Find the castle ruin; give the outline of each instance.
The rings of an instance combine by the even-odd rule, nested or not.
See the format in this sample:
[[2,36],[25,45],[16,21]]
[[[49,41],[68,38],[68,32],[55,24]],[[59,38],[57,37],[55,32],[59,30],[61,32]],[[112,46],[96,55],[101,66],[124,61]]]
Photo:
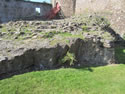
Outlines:
[[125,1],[123,0],[52,0],[52,5],[55,6],[56,2],[60,2],[59,3],[66,17],[67,16],[72,16],[74,14],[84,14],[86,12],[102,12],[100,11],[107,12],[114,12],[111,10],[124,10],[125,8]]
[[124,17],[125,13],[125,1],[123,0],[51,0],[51,2],[52,4],[43,3],[39,3],[27,1],[13,0],[1,0],[0,5],[0,22],[7,22],[12,20],[24,18],[29,17],[37,16],[36,8],[38,8],[40,11],[40,16],[42,20],[42,16],[46,15],[52,8],[52,6],[55,7],[57,1],[60,4],[62,12],[64,13],[64,16],[69,17],[73,15],[79,14],[92,13],[97,13],[103,15],[103,16],[108,18],[111,23],[112,26],[119,34],[120,32],[123,37],[125,26],[124,27],[125,21]]
[[110,22],[112,27],[115,31],[116,31],[121,35],[123,36],[125,32],[124,30],[125,28],[124,29],[125,25],[125,21],[124,17],[125,13],[125,0],[52,0],[52,4],[54,7],[57,1],[60,5],[63,12],[66,17],[69,17],[73,15],[78,15],[82,14],[84,15],[88,13],[95,13],[105,17],[106,19],[107,17]]
[[17,19],[28,17],[30,17],[37,16],[37,12],[36,10],[37,8],[41,11],[40,12],[39,16],[43,16],[52,8],[51,4],[43,3],[32,2],[28,1],[12,0],[1,0],[0,5],[0,22],[7,22],[12,20]]

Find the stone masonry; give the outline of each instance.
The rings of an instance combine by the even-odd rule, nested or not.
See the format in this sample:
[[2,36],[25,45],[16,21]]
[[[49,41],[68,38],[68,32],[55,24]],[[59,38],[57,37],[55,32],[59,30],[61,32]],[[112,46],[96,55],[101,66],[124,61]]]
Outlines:
[[59,3],[64,14],[64,15],[68,17],[73,15],[75,14],[79,15],[77,14],[81,14],[85,15],[87,13],[95,13],[108,18],[110,22],[113,29],[122,36],[125,35],[125,30],[124,32],[125,28],[124,29],[125,25],[125,17],[124,19],[125,11],[125,0],[52,0],[52,5],[55,6],[56,2],[60,2]]
[[52,8],[51,4],[43,3],[39,3],[26,1],[12,0],[1,0],[0,5],[0,22],[8,22],[8,21],[20,18],[35,16],[37,15],[36,10],[36,8],[39,8],[40,10],[40,16],[44,16],[49,10],[50,12],[51,7]]

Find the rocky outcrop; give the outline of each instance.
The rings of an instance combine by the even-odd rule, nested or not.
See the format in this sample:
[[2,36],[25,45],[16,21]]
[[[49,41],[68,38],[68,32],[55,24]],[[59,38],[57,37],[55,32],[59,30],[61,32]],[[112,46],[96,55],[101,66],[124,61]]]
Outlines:
[[6,24],[1,24],[0,33],[1,38],[0,39],[0,79],[2,79],[11,76],[15,74],[18,74],[26,72],[38,70],[53,69],[64,67],[68,67],[70,66],[69,61],[70,63],[70,60],[66,60],[63,62],[61,62],[62,58],[64,60],[65,57],[68,56],[67,53],[73,54],[75,56],[73,57],[67,57],[68,58],[73,60],[71,67],[96,66],[106,65],[110,64],[115,63],[114,52],[114,42],[119,39],[117,35],[112,31],[108,23],[102,18],[93,16],[85,18],[86,19],[85,21],[83,17],[77,17],[74,17],[63,20],[45,21],[22,21],[10,22]]
[[[28,48],[24,47],[18,48],[13,51],[8,50],[6,56],[2,56],[3,54],[1,55],[0,62],[0,72],[1,78],[8,74],[18,73],[27,69],[27,71],[38,70],[51,69],[58,68],[58,63],[61,67],[64,64],[60,64],[59,59],[63,58],[66,54],[68,51],[75,54],[76,60],[74,64],[76,67],[79,63],[82,66],[94,66],[105,65],[115,63],[114,54],[114,48],[110,47],[111,48],[104,47],[102,43],[98,41],[94,42],[93,40],[89,39],[84,41],[84,40],[78,38],[70,40],[72,41],[70,45],[64,44],[58,44],[53,46],[49,46],[45,44],[45,46],[41,44],[40,43],[40,42],[35,43],[33,42]],[[38,43],[40,44],[37,44]]]
[[[44,45],[35,43],[33,43],[32,46],[28,47],[29,48],[24,47],[18,48],[13,51],[7,52],[6,56],[1,56],[0,61],[0,75],[1,75],[0,77],[4,76],[4,75],[18,72],[23,71],[27,69],[29,69],[28,71],[32,70],[47,69],[53,68],[55,63],[57,62],[58,57],[59,57],[65,54],[67,50],[67,46],[63,46],[57,45],[53,47],[47,47],[47,44],[44,48]],[[7,57],[7,54],[10,54],[10,56],[8,55]],[[35,47],[36,46],[38,47]]]

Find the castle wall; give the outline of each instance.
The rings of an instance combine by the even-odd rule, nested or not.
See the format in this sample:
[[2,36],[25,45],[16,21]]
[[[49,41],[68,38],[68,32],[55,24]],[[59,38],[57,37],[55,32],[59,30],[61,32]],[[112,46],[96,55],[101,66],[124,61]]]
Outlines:
[[53,7],[55,6],[56,2],[60,2],[59,3],[63,11],[66,16],[72,16],[74,14],[82,14],[86,12],[101,12],[99,11],[108,12],[106,11],[112,12],[113,8],[114,10],[123,8],[124,4],[123,6],[123,2],[125,5],[125,1],[123,0],[52,0],[52,3]]
[[114,9],[114,10],[119,9],[123,6],[122,5],[123,1],[122,3],[123,0],[76,0],[76,9],[75,7],[76,12],[74,13],[79,14],[80,14],[84,12],[87,12],[92,11],[90,12],[94,11],[92,12],[97,12],[104,11],[102,12],[111,11]]
[[113,29],[122,36],[125,34],[125,19],[124,14],[125,16],[125,0],[76,0],[76,3],[75,14],[82,14],[84,15],[86,13],[96,13],[107,18],[107,20],[108,18],[110,22]]
[[110,22],[113,29],[122,36],[125,34],[125,16],[124,18],[125,12],[125,0],[52,0],[53,7],[57,1],[58,2],[59,2],[63,11],[65,16],[72,16],[74,14],[78,15],[81,14],[85,15],[87,13],[96,13],[109,19]]
[[107,9],[107,6],[109,2],[110,4],[110,0],[77,0],[76,3],[76,14],[80,14],[84,12],[87,12],[92,10],[94,13],[94,11],[98,11],[102,10]]
[[0,3],[0,21],[2,22],[6,22],[14,19],[28,17],[37,15],[36,10],[36,8],[40,8],[40,16],[42,16],[46,14],[52,7],[50,4],[42,3],[28,2],[21,1],[11,0],[2,0]]

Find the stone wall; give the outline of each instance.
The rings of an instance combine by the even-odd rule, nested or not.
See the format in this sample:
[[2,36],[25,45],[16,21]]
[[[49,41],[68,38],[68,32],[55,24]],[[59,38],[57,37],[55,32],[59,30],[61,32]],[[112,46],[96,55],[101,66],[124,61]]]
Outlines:
[[90,10],[91,12],[91,10],[94,11],[98,11],[106,9],[107,5],[109,4],[110,0],[77,0],[76,3],[76,14],[81,14],[82,13]]
[[77,0],[76,3],[76,7],[75,11],[76,9],[76,14],[82,13],[86,11],[90,11],[88,10],[95,12],[104,11],[104,12],[113,10],[114,8],[114,10],[123,8],[124,4],[123,6],[123,2],[125,2],[125,1],[121,0]]
[[125,17],[124,19],[125,11],[125,0],[52,0],[53,7],[54,6],[56,2],[59,2],[63,11],[65,16],[69,16],[68,17],[73,15],[74,14],[79,14],[77,15],[81,14],[85,15],[87,13],[95,13],[100,14],[100,15],[105,17],[108,18],[111,23],[112,28],[118,33],[122,36],[125,35]]
[[125,11],[125,0],[76,0],[76,3],[75,14],[79,14],[92,13],[96,13],[107,18],[107,20],[108,18],[110,22],[113,29],[122,36],[125,34],[125,17],[124,19]]
[[42,3],[28,2],[21,1],[11,0],[2,0],[0,3],[0,22],[6,22],[14,19],[28,17],[37,15],[36,10],[36,8],[40,8],[40,16],[42,16],[46,14],[52,7],[50,4]]
[[72,16],[73,13],[77,14],[81,14],[87,11],[87,12],[89,11],[93,12],[92,11],[94,12],[105,11],[120,9],[124,7],[125,8],[124,6],[125,2],[124,0],[52,0],[52,5],[55,6],[56,2],[60,2],[59,3],[61,7],[64,12],[65,16],[66,15]]

